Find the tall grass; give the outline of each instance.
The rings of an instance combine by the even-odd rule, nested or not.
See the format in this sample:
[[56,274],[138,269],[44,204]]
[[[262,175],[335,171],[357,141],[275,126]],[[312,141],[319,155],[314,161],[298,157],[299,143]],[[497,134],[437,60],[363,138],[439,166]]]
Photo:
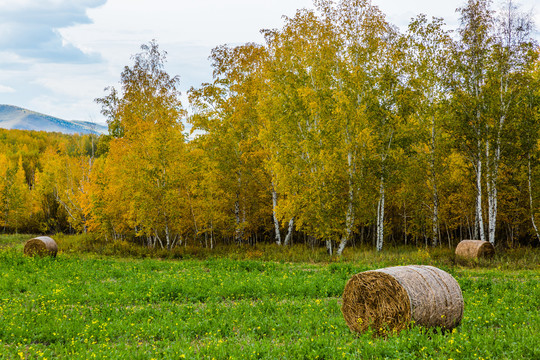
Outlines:
[[[72,235],[57,234],[53,236],[59,246],[60,254],[84,254],[88,256],[169,259],[197,259],[201,260],[225,258],[239,260],[252,260],[288,262],[323,263],[347,262],[358,263],[375,267],[414,264],[429,264],[445,268],[451,268],[459,265],[466,268],[521,269],[539,269],[540,259],[540,248],[523,247],[514,249],[498,248],[495,256],[491,259],[480,259],[457,264],[455,257],[454,250],[446,247],[418,247],[410,246],[386,247],[380,252],[376,252],[373,248],[368,246],[352,247],[346,248],[342,256],[329,256],[325,247],[314,247],[298,244],[291,246],[278,246],[274,244],[261,243],[254,245],[220,245],[213,249],[205,248],[198,245],[179,246],[171,250],[156,248],[150,248],[125,241],[107,241],[90,234]],[[22,248],[24,241],[30,239],[33,235],[0,235],[0,246]]]

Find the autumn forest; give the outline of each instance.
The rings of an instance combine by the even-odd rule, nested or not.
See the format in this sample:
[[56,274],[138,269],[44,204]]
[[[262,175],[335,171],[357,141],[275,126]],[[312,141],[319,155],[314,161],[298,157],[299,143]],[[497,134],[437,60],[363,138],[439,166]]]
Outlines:
[[157,248],[169,249],[186,245],[210,248],[223,244],[277,243],[280,247],[299,242],[327,248],[330,254],[343,252],[347,245],[368,244],[379,250],[399,244],[453,246],[463,239],[483,239],[499,246],[540,245],[540,54],[531,17],[510,0],[499,8],[484,0],[470,0],[459,8],[460,27],[450,30],[441,19],[418,14],[404,31],[388,23],[383,13],[368,0],[314,0],[314,8],[300,10],[279,29],[263,30],[264,43],[216,47],[210,55],[214,79],[188,91],[189,104],[181,103],[180,78],[166,72],[166,53],[155,40],[143,45],[120,75],[120,87],[108,87],[103,94],[93,94],[109,124],[109,135],[75,135],[0,129],[0,229],[9,233],[91,233],[109,241],[123,240]]

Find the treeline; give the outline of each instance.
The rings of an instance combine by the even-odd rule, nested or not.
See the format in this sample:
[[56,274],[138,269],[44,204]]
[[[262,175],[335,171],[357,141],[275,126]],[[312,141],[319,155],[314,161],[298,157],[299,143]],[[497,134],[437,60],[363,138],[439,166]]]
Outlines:
[[[464,238],[484,239],[500,245],[539,244],[537,224],[540,181],[539,142],[540,68],[531,19],[511,1],[495,12],[489,1],[471,0],[459,9],[460,27],[453,32],[446,29],[443,20],[419,15],[403,34],[386,21],[384,14],[368,0],[315,0],[315,10],[302,9],[292,18],[286,18],[282,29],[264,30],[264,45],[220,46],[212,50],[213,80],[189,91],[190,113],[180,103],[179,80],[164,71],[165,54],[155,41],[148,43],[121,74],[121,89],[109,88],[106,96],[97,99],[109,124],[109,135],[101,136],[95,145],[90,137],[67,138],[15,132],[17,150],[10,150],[0,160],[9,165],[0,168],[2,199],[0,222],[6,229],[51,231],[65,227],[78,232],[95,232],[110,240],[125,239],[167,248],[187,244],[211,247],[218,243],[250,243],[275,240],[280,246],[299,241],[325,245],[331,253],[341,253],[349,243],[372,243],[380,251],[385,243],[451,245]],[[191,137],[185,136],[182,118],[191,123]],[[5,136],[1,146],[12,149],[14,143]]]
[[49,233],[54,232],[72,232],[80,229],[72,226],[78,222],[70,220],[70,214],[81,214],[82,211],[72,211],[73,207],[80,206],[84,191],[82,187],[84,183],[83,168],[90,166],[96,152],[98,140],[97,135],[70,135],[33,131],[0,129],[0,229],[5,232]]

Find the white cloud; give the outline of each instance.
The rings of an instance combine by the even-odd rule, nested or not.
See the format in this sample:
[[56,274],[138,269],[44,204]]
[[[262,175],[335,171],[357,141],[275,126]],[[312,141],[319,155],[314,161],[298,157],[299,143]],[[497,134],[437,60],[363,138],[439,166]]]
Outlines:
[[[263,39],[259,32],[261,28],[280,27],[283,22],[281,18],[283,14],[293,16],[298,8],[312,7],[312,0],[279,0],[273,1],[251,0],[240,0],[224,1],[216,0],[182,1],[153,0],[150,7],[146,1],[118,0],[109,0],[104,6],[88,9],[87,13],[92,22],[58,29],[62,39],[85,53],[98,54],[106,66],[102,68],[96,82],[102,81],[99,90],[91,95],[91,99],[104,95],[103,88],[110,85],[117,86],[123,67],[132,63],[131,56],[140,51],[140,45],[154,39],[158,41],[161,49],[168,52],[166,70],[172,75],[179,75],[181,90],[185,96],[186,91],[193,86],[198,87],[203,82],[211,81],[212,71],[208,58],[212,48],[224,43],[237,44],[253,41],[262,42]],[[41,85],[51,88],[57,82],[48,78],[40,81]],[[100,118],[100,114],[96,110],[95,117]],[[183,101],[184,106],[188,106],[187,101]]]
[[106,64],[63,64],[59,66],[55,64],[39,64],[32,67],[32,72],[42,74],[38,77],[29,81],[31,86],[44,90],[33,97],[29,103],[30,109],[49,114],[65,119],[74,120],[90,120],[104,122],[99,112],[100,108],[93,100],[104,95],[103,90],[110,78]]
[[11,87],[3,85],[0,84],[0,93],[15,93],[15,89],[14,89]]
[[86,13],[87,8],[103,5],[106,0],[80,0],[76,1],[66,0],[41,0],[37,1],[3,0],[0,4],[0,47],[5,51],[12,51],[25,58],[41,61],[70,63],[71,62],[87,62],[98,60],[87,56],[69,44],[65,44],[57,31],[58,28],[91,22]]
[[[162,50],[168,51],[166,70],[172,75],[179,75],[183,93],[192,86],[198,87],[203,82],[211,80],[212,71],[208,57],[212,48],[225,43],[233,45],[249,42],[263,42],[259,30],[265,28],[280,28],[283,23],[282,14],[292,17],[299,8],[314,8],[311,0],[77,0],[0,0],[0,84],[1,102],[6,102],[65,119],[104,120],[99,112],[99,106],[92,100],[105,94],[103,90],[106,86],[117,86],[123,66],[132,64],[131,55],[140,51],[140,45],[156,38]],[[420,13],[444,18],[451,28],[457,26],[458,17],[454,10],[464,4],[466,0],[449,0],[444,2],[429,0],[372,0],[387,16],[388,20],[404,30],[411,18]],[[525,11],[535,0],[523,0]]]

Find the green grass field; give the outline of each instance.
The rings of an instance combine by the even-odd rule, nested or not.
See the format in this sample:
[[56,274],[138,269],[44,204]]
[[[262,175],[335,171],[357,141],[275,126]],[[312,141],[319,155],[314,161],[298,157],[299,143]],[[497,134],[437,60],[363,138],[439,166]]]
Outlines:
[[[342,260],[310,261],[308,255],[301,261],[279,260],[275,250],[263,247],[240,258],[239,253],[226,257],[223,250],[218,258],[205,255],[203,259],[170,259],[110,256],[61,250],[57,258],[30,258],[22,256],[22,242],[29,237],[0,236],[0,359],[7,359],[250,359],[520,359],[540,359],[540,266],[536,262],[538,249],[524,252],[529,257],[520,265],[505,254],[487,263],[463,267],[452,264],[450,250],[388,249],[386,256],[370,250],[351,249]],[[350,332],[340,311],[341,297],[346,282],[354,273],[385,266],[415,264],[431,264],[451,273],[459,282],[466,303],[462,324],[451,332],[428,331],[415,327],[387,338],[377,338],[369,334],[358,335]],[[312,253],[317,260],[323,257]]]

